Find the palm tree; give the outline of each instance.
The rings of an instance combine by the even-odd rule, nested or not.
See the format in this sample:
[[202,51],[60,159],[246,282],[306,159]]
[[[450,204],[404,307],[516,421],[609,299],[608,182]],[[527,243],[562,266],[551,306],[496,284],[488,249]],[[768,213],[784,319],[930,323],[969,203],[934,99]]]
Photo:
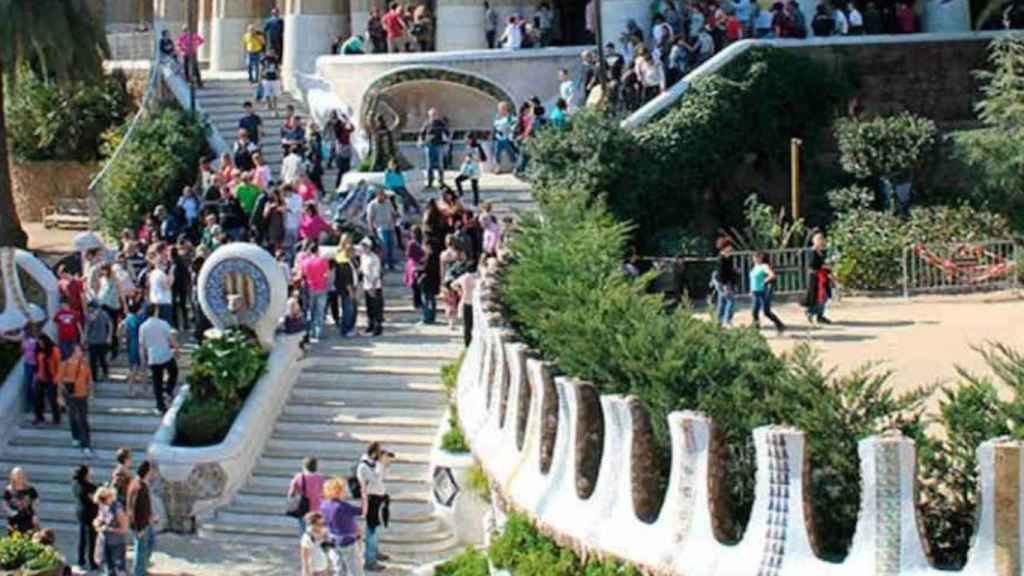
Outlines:
[[19,65],[28,64],[40,72],[42,76],[63,84],[101,77],[103,59],[109,54],[102,12],[90,6],[90,0],[0,0],[0,246],[11,245],[23,247],[27,244],[27,238],[16,212],[13,200],[10,159],[7,146],[6,121],[4,113],[5,93],[4,78],[8,93],[15,93],[17,85],[16,75]]

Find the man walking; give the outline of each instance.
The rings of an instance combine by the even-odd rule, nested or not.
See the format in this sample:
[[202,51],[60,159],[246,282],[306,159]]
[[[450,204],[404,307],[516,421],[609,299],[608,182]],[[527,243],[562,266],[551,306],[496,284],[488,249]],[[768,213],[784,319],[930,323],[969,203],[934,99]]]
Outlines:
[[386,526],[389,515],[389,498],[385,484],[387,466],[394,457],[392,453],[385,451],[377,441],[368,446],[366,454],[357,466],[357,478],[361,487],[363,514],[366,522],[364,568],[367,572],[379,572],[384,570],[377,560],[390,560],[389,556],[378,552],[378,530],[381,525]]
[[428,113],[428,119],[420,131],[419,144],[425,148],[427,164],[427,188],[433,188],[433,175],[437,170],[439,186],[444,186],[444,170],[442,162],[442,149],[451,139],[447,124],[439,117],[436,108],[429,108]]
[[[172,396],[177,383],[178,375],[178,368],[176,360],[178,345],[171,325],[165,320],[157,316],[157,307],[151,304],[146,312],[148,317],[139,330],[140,349],[151,372],[153,391],[156,402],[156,408],[162,415],[167,409],[165,395]],[[168,381],[165,387],[165,375]]]
[[142,462],[137,469],[137,475],[130,483],[127,495],[127,511],[135,545],[135,558],[133,570],[133,576],[146,576],[150,558],[155,546],[155,534],[154,527],[158,522],[158,517],[154,515],[151,500],[150,485],[154,472],[151,464],[148,460]]
[[271,15],[264,24],[263,32],[266,39],[274,53],[278,55],[283,55],[283,40],[284,22],[280,15],[278,7],[274,6],[271,11]]
[[384,303],[383,288],[383,272],[380,259],[376,252],[371,238],[366,236],[361,243],[363,250],[360,259],[360,268],[365,296],[366,313],[368,320],[366,334],[374,336],[381,336],[382,330]]
[[381,187],[374,199],[368,204],[366,213],[368,228],[375,233],[384,253],[384,262],[390,271],[395,271],[395,246],[394,231],[396,223],[396,217],[391,203],[388,199],[386,191]]
[[259,81],[260,65],[260,60],[266,44],[264,35],[259,31],[257,31],[254,25],[250,24],[242,39],[243,47],[246,54],[248,75],[249,82],[254,85]]
[[76,344],[71,355],[61,363],[58,381],[65,399],[69,418],[70,429],[74,446],[82,448],[83,454],[90,459],[95,456],[91,446],[90,428],[88,421],[88,403],[89,389],[92,382],[92,373],[80,346]]

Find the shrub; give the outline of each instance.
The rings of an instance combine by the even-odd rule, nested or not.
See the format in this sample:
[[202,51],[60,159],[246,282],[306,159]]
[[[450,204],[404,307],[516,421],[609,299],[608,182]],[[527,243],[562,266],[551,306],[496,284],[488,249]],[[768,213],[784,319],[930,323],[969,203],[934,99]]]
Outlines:
[[913,170],[932,149],[937,141],[937,129],[933,121],[906,113],[866,121],[846,118],[836,120],[834,132],[840,155],[840,162],[844,170],[858,178],[891,177]]
[[65,564],[59,553],[54,548],[34,542],[31,538],[18,533],[14,533],[9,536],[0,539],[0,569],[7,570],[36,571],[53,570],[61,567]]
[[486,553],[476,548],[468,547],[461,553],[438,565],[434,569],[434,576],[489,576],[490,574]]
[[241,330],[231,330],[221,333],[210,331],[204,341],[192,354],[191,370],[188,377],[189,395],[182,404],[175,421],[176,431],[174,444],[184,446],[206,446],[218,444],[225,438],[253,387],[266,370],[267,355],[251,335]]
[[449,406],[448,413],[448,420],[449,428],[442,437],[441,448],[447,452],[456,453],[463,453],[469,451],[468,443],[462,431],[459,419],[455,395],[457,390],[458,377],[465,355],[463,351],[454,362],[442,366],[440,372],[442,384],[448,397]]
[[481,500],[488,503],[491,503],[491,487],[489,479],[479,464],[474,464],[467,472],[466,489],[475,495]]
[[[204,128],[188,114],[176,109],[165,109],[159,113],[141,120],[119,157],[107,173],[102,188],[102,200],[99,204],[102,228],[114,238],[125,228],[134,229],[159,203],[172,207],[183,187],[196,181],[198,162],[206,149]],[[127,125],[109,132],[104,136],[103,154],[110,156],[126,134]]]
[[80,83],[64,86],[42,79],[25,66],[20,72],[16,91],[11,94],[7,110],[8,134],[12,151],[19,161],[43,161],[50,160],[92,162],[99,160],[103,134],[108,130],[125,122],[133,112],[133,104],[127,91],[125,75],[119,71],[105,77],[98,82]]

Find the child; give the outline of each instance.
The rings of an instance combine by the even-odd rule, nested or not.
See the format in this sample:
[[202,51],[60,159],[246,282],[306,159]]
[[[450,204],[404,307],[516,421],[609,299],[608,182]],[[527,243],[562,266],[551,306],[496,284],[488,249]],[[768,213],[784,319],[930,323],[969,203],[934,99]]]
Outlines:
[[281,331],[285,334],[295,334],[302,333],[306,334],[300,343],[300,346],[304,352],[309,344],[309,336],[306,327],[305,315],[299,302],[298,298],[293,296],[287,300],[287,313],[284,319]]
[[780,335],[784,332],[785,326],[771,309],[771,301],[774,287],[775,273],[767,261],[766,255],[762,252],[758,252],[753,256],[754,265],[749,274],[750,285],[753,302],[752,313],[755,328],[760,328],[760,312],[763,308],[764,315],[772,321]]
[[109,366],[107,358],[107,354],[112,331],[111,320],[105,310],[101,309],[98,303],[94,301],[88,304],[85,324],[86,332],[86,341],[90,367],[94,376],[99,378],[101,367],[104,379],[109,379]]
[[474,198],[474,205],[479,207],[479,188],[480,166],[475,153],[472,152],[467,154],[461,166],[459,175],[455,179],[455,183],[458,194],[461,199],[463,192],[462,184],[466,179],[470,180]]
[[123,338],[129,361],[128,383],[130,396],[135,397],[136,393],[135,385],[138,381],[144,383],[145,374],[141,360],[139,345],[139,330],[144,320],[139,313],[140,307],[138,300],[134,300],[130,305],[128,314],[119,327],[119,338]]
[[57,339],[62,359],[67,358],[71,353],[74,347],[80,341],[79,318],[78,314],[74,311],[66,297],[64,297],[60,307],[56,313],[54,319],[57,329]]
[[398,165],[395,159],[390,159],[384,174],[384,188],[393,191],[401,197],[405,197],[408,193],[405,179],[403,174],[399,169]]

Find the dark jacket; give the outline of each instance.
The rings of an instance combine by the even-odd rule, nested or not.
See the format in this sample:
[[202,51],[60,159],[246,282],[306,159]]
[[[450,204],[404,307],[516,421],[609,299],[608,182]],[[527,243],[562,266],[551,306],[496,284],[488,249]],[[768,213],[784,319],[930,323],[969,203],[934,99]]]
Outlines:
[[440,263],[439,258],[431,254],[431,257],[423,258],[416,268],[416,278],[424,295],[435,296],[440,292]]
[[129,525],[132,530],[137,531],[141,531],[151,525],[152,517],[152,506],[149,487],[148,484],[139,478],[135,478],[129,486],[126,504],[129,518]]
[[93,496],[97,489],[96,485],[86,480],[75,482],[72,487],[75,500],[76,517],[81,522],[91,523],[94,518],[98,515],[98,507],[93,500]]

